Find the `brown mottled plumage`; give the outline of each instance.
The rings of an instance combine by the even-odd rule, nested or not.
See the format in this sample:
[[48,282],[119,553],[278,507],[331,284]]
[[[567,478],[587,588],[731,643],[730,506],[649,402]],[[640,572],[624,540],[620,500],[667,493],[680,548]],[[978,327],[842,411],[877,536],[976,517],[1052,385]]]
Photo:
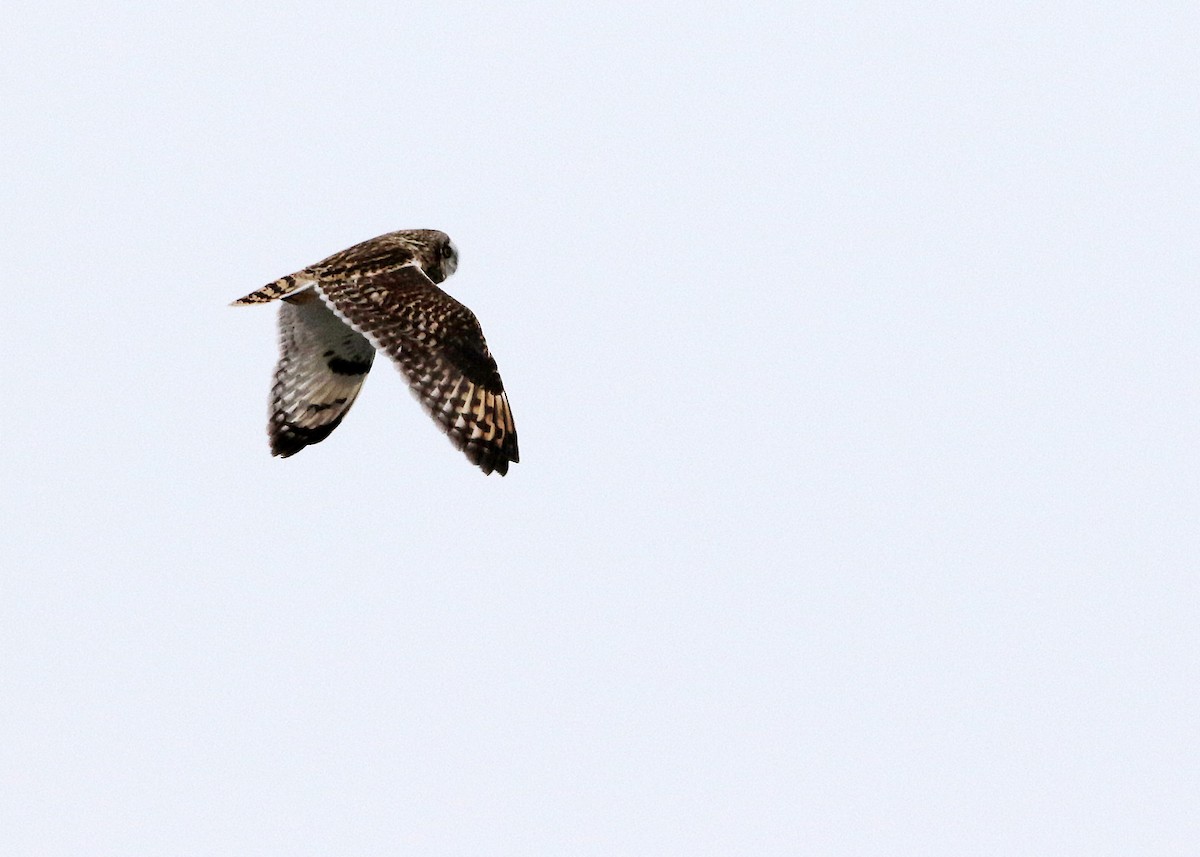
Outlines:
[[280,313],[281,355],[275,372],[269,426],[272,453],[285,458],[325,438],[337,427],[357,396],[378,348],[393,359],[419,401],[458,448],[487,473],[507,473],[509,463],[519,461],[515,426],[501,379],[474,314],[438,287],[457,268],[457,252],[447,235],[435,230],[407,230],[389,233],[354,246],[291,275],[283,277],[234,302],[236,306],[283,299]]

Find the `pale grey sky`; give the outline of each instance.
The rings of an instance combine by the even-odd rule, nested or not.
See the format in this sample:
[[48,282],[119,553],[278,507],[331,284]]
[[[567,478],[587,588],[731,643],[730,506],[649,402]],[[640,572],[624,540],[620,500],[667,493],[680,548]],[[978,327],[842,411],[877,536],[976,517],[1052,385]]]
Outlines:
[[[7,286],[0,503],[0,853],[39,855],[1190,855],[1200,840],[1200,436],[1197,260],[1200,14],[1194,3],[708,3],[450,5],[9,2],[0,13],[0,244]],[[266,452],[265,405],[276,346],[273,308],[229,309],[230,299],[359,240],[408,226],[445,229],[462,251],[448,290],[478,312],[509,389],[523,456],[506,479],[483,477],[429,424],[390,365],[379,363],[347,421],[325,442],[283,462]]]

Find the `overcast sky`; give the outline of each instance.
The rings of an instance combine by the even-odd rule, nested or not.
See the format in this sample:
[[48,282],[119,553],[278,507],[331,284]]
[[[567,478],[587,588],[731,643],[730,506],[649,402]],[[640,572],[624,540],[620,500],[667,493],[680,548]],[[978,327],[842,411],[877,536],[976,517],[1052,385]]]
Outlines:
[[[0,249],[5,281],[0,469],[0,852],[17,855],[1069,855],[1190,854],[1200,839],[1200,435],[1198,317],[1200,12],[1194,3],[675,3],[565,4],[48,3],[0,10]],[[274,307],[228,308],[229,300],[360,240],[411,226],[448,231],[462,256],[447,289],[477,312],[508,387],[523,457],[506,478],[482,476],[433,427],[390,364],[378,362],[357,404],[331,438],[286,461],[268,455],[265,407],[276,348]]]

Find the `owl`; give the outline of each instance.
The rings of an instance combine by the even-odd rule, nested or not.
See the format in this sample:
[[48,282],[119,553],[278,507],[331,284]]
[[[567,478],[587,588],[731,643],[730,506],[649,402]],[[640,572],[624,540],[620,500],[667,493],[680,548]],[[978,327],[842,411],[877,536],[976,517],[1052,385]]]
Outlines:
[[423,408],[471,462],[487,473],[506,474],[510,463],[519,461],[514,421],[502,380],[474,313],[438,287],[457,269],[458,252],[445,232],[421,229],[391,232],[353,246],[238,299],[234,306],[279,301],[280,357],[274,373],[268,427],[271,452],[284,458],[325,439],[340,424],[359,392],[378,351],[393,360]]

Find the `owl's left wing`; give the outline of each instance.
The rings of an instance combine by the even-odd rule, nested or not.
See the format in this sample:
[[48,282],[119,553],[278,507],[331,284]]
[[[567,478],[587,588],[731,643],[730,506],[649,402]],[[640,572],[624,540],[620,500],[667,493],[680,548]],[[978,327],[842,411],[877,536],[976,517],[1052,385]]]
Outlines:
[[339,319],[312,290],[307,290],[282,299],[279,313],[280,353],[272,389],[268,429],[272,454],[285,458],[324,439],[338,426],[357,396],[374,359],[375,350],[366,338]]
[[437,287],[416,265],[408,265],[379,274],[349,279],[319,280],[316,287],[338,314],[394,360],[421,404],[458,449],[486,473],[507,474],[509,463],[519,461],[515,425],[497,365],[489,352],[480,326],[472,311]]

